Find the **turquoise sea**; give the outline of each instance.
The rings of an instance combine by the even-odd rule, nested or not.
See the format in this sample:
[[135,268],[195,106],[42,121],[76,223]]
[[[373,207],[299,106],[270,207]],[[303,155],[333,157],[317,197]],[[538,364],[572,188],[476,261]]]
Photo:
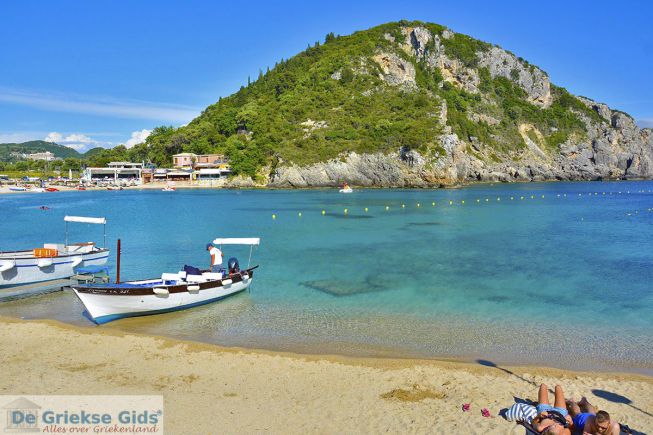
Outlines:
[[[311,353],[488,360],[498,364],[533,364],[566,368],[629,371],[653,374],[653,182],[619,182],[499,184],[435,190],[361,189],[347,195],[330,190],[181,190],[170,192],[139,190],[0,195],[0,250],[14,250],[64,240],[64,215],[107,216],[107,244],[115,250],[116,238],[122,239],[122,280],[155,277],[188,264],[207,267],[209,260],[204,244],[216,237],[261,237],[261,245],[254,252],[252,264],[259,264],[251,290],[221,302],[171,314],[121,320],[102,327],[236,346]],[[0,314],[26,318],[49,318],[94,328],[71,291],[0,303]],[[84,224],[70,225],[71,240],[102,242],[102,227]],[[228,247],[224,257],[237,256],[243,267],[247,262],[248,248]]]

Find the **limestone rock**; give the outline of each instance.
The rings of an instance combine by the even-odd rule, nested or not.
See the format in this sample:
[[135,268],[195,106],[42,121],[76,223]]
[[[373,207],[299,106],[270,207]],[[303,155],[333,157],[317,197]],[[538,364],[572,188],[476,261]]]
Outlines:
[[400,57],[393,53],[380,53],[371,58],[380,66],[383,73],[379,77],[392,86],[402,86],[411,89],[416,89],[415,76],[415,69],[412,63],[400,58]]
[[493,78],[498,76],[507,78],[516,82],[527,94],[530,101],[534,104],[545,108],[550,106],[552,102],[552,98],[550,86],[550,82],[546,74],[538,68],[533,66],[527,66],[512,54],[498,47],[493,47],[487,51],[477,53],[479,60],[479,65],[488,68]]

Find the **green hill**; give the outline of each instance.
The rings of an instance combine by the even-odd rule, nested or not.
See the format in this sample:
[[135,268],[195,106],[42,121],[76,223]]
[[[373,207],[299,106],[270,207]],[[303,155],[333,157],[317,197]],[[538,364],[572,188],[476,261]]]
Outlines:
[[[450,30],[438,24],[404,21],[382,25],[347,36],[327,35],[324,44],[316,43],[289,60],[283,60],[232,95],[206,108],[196,119],[182,128],[158,127],[144,143],[124,152],[132,160],[151,160],[158,165],[169,166],[172,154],[182,152],[221,152],[229,156],[235,174],[247,175],[267,184],[292,185],[322,185],[335,183],[341,177],[365,184],[398,185],[463,181],[477,179],[550,179],[652,176],[653,172],[651,136],[635,127],[632,118],[586,98],[577,97],[550,82],[547,74],[532,64],[499,47]],[[388,179],[359,173],[376,171],[397,173]],[[376,163],[361,167],[360,156],[374,156]],[[618,140],[610,142],[603,139],[613,134]]]
[[39,140],[20,143],[10,143],[0,144],[0,161],[14,161],[19,160],[11,154],[13,153],[28,154],[48,151],[53,153],[55,157],[64,159],[67,158],[80,158],[83,156],[75,150],[71,148],[53,143]]

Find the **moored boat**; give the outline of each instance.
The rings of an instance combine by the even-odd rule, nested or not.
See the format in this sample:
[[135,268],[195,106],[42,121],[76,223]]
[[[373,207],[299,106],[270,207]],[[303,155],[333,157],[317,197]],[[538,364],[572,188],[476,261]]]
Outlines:
[[[109,284],[74,285],[73,290],[85,307],[88,314],[95,323],[102,324],[122,318],[157,314],[185,309],[218,301],[248,289],[252,282],[254,271],[257,266],[240,271],[236,262],[235,266],[230,265],[229,273],[200,271],[192,267],[177,273],[163,273],[160,278]],[[251,239],[215,239],[214,244],[231,244],[250,245],[250,259],[251,257],[251,247],[259,244],[259,238]]]
[[42,247],[26,250],[0,252],[0,287],[13,286],[67,278],[75,274],[78,267],[105,265],[109,256],[109,250],[105,248],[98,248],[94,242],[88,242],[68,244],[67,237],[67,226],[68,222],[99,224],[106,225],[106,219],[74,216],[67,216],[63,219],[66,223],[66,234],[65,243],[45,243]]

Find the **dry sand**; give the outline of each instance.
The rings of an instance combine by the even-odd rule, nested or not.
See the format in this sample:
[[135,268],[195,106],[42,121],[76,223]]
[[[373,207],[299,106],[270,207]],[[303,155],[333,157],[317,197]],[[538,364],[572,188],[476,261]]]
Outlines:
[[[523,429],[497,416],[500,409],[514,403],[514,397],[535,399],[539,382],[563,385],[569,397],[579,398],[583,395],[621,421],[642,432],[648,432],[653,426],[653,379],[647,376],[573,372],[542,368],[494,368],[454,362],[390,359],[359,359],[330,356],[306,356],[239,349],[228,349],[211,345],[123,333],[105,327],[79,328],[52,321],[28,321],[0,318],[0,363],[3,369],[0,384],[1,394],[163,394],[165,402],[165,425],[167,433],[183,434],[204,433],[361,433],[524,434]],[[593,388],[627,397],[632,403],[618,403],[593,395]],[[492,412],[492,418],[483,418],[480,411],[485,406]],[[471,412],[462,413],[461,404],[471,402]]]

